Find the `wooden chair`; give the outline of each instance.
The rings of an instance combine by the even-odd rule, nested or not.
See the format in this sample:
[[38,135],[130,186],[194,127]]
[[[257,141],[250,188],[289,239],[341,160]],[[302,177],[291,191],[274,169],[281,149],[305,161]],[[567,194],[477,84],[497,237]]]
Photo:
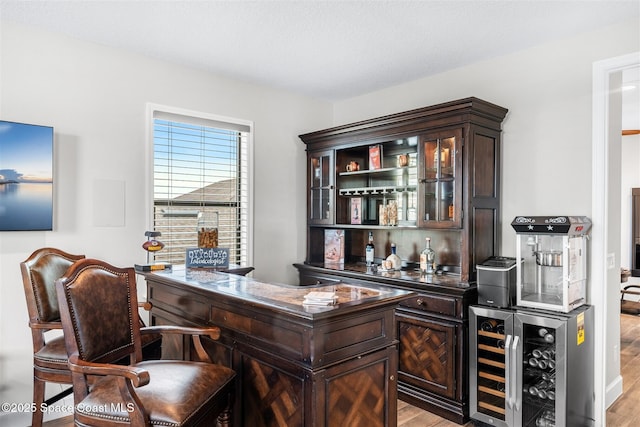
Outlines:
[[32,426],[41,427],[43,415],[41,411],[41,406],[43,402],[50,405],[73,392],[71,386],[45,401],[45,383],[72,384],[71,375],[68,367],[63,335],[46,338],[45,333],[51,330],[62,330],[57,299],[55,293],[55,283],[75,261],[83,259],[85,255],[73,255],[54,248],[43,248],[35,251],[25,261],[20,264],[29,317],[29,324],[32,333],[33,353],[33,401],[36,409],[32,414]]
[[[134,268],[120,269],[98,260],[86,259],[75,263],[56,284],[57,293],[73,385],[75,406],[74,419],[77,426],[111,426],[118,425],[149,426],[153,425],[174,426],[214,425],[229,426],[235,374],[230,368],[211,362],[199,339],[202,334],[212,339],[219,338],[220,328],[196,328],[173,326],[155,326],[140,329]],[[196,361],[168,360],[142,361],[141,335],[158,333],[191,335]],[[112,363],[127,355],[131,364],[125,366]]]
[[633,295],[637,297],[640,296],[640,291],[631,289],[640,289],[640,285],[626,285],[621,292],[621,312],[626,314],[639,315],[640,313],[640,302],[633,300],[625,300],[625,295]]
[[[55,332],[46,333],[53,330],[58,330],[62,333],[62,327],[55,287],[55,281],[63,276],[67,269],[75,262],[86,257],[82,255],[73,255],[55,248],[42,248],[35,251],[24,261],[20,265],[29,317],[29,324],[32,333],[34,377],[33,390],[33,401],[35,405],[35,410],[32,414],[32,427],[42,427],[43,415],[41,411],[43,402],[48,406],[72,393],[72,381],[63,337],[61,333],[54,336]],[[159,357],[161,350],[161,337],[157,335],[146,335],[143,344],[143,350],[146,357]],[[47,383],[69,384],[68,388],[45,400],[45,388]],[[138,305],[146,310],[151,310],[151,303],[145,302]]]

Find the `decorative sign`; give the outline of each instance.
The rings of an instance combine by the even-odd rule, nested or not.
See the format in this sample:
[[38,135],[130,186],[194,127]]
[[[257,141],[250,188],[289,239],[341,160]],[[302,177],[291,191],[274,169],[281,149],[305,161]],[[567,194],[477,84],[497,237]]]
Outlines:
[[188,267],[228,268],[229,264],[229,248],[187,248],[186,251],[185,266]]
[[362,224],[362,199],[359,197],[352,197],[351,200],[351,224]]
[[378,144],[379,145],[369,146],[369,169],[374,170],[381,169],[382,165],[382,145]]
[[336,263],[340,264],[344,264],[345,249],[344,230],[325,229],[324,262],[330,264]]

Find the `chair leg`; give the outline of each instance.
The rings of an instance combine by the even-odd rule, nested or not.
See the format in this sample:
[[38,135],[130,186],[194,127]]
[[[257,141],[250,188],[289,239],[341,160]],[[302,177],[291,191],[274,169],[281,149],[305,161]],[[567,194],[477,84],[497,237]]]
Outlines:
[[43,414],[41,410],[44,401],[45,387],[45,382],[35,377],[34,374],[33,393],[33,401],[35,405],[35,409],[32,413],[32,427],[42,427],[43,418]]
[[217,419],[217,427],[230,427],[231,425],[231,413],[230,408],[226,408],[222,413],[221,412]]

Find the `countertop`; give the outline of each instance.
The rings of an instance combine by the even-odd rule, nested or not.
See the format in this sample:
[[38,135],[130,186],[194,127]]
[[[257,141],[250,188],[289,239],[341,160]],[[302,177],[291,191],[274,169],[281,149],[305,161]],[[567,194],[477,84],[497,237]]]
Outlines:
[[[315,286],[298,286],[274,283],[265,283],[248,277],[235,275],[213,270],[201,269],[189,269],[182,266],[174,266],[171,271],[159,271],[145,274],[147,280],[162,282],[169,285],[187,287],[196,292],[204,294],[219,293],[239,299],[245,304],[256,305],[261,305],[267,308],[274,308],[298,316],[312,318],[322,315],[371,305],[396,303],[413,295],[413,292],[391,288],[359,286],[341,283]],[[305,296],[313,291],[328,292],[334,292],[337,298],[336,304],[324,306],[307,305],[303,304]]]
[[423,290],[433,292],[437,292],[453,294],[461,294],[477,288],[475,283],[461,282],[459,274],[448,272],[440,274],[421,275],[419,271],[415,269],[411,269],[395,271],[384,271],[379,268],[375,271],[361,263],[333,264],[327,264],[302,263],[293,265],[298,269],[325,274],[333,274],[338,277],[342,277],[368,281],[385,285],[385,284],[418,291]]

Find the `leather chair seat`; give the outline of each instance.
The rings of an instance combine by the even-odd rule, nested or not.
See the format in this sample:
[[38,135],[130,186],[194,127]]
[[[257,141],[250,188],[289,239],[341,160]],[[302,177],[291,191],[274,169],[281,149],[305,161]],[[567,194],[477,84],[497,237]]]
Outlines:
[[[68,369],[68,358],[65,346],[64,336],[58,336],[47,341],[43,348],[34,353],[34,365],[40,368],[61,370],[65,370],[69,379],[68,382],[71,383],[71,375]],[[160,351],[161,340],[162,338],[161,334],[144,334],[142,337],[143,355],[158,358]],[[129,358],[124,358],[123,363],[127,364]]]
[[[60,336],[51,339],[38,351],[34,355],[34,364],[40,368],[59,369],[68,370],[68,362],[64,339],[64,336]],[[70,372],[68,372],[69,380],[70,378]]]
[[636,315],[640,314],[640,303],[635,301],[626,300],[622,300],[621,303],[621,312],[627,314]]
[[[143,386],[135,389],[142,404],[148,411],[151,425],[179,427],[190,421],[188,417],[210,401],[218,400],[218,394],[211,394],[211,390],[219,390],[219,393],[228,393],[227,385],[233,381],[235,374],[230,368],[220,365],[201,362],[188,362],[176,360],[155,360],[141,362],[133,365],[149,371],[151,387]],[[97,418],[115,423],[129,423],[127,408],[118,390],[116,377],[108,376],[95,382],[91,387],[91,391],[76,407],[76,421],[91,424],[91,419]]]

